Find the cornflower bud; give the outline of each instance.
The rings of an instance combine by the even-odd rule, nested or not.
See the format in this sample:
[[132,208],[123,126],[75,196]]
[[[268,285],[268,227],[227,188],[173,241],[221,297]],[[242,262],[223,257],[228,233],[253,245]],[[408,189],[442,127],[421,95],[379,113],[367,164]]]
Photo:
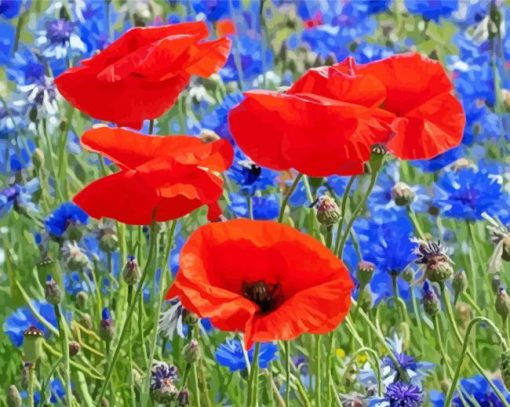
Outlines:
[[183,349],[182,353],[183,355],[183,359],[188,363],[193,363],[199,360],[201,356],[201,351],[200,346],[197,340],[195,339],[191,339],[185,346]]
[[510,312],[510,297],[507,293],[504,287],[500,287],[496,299],[495,307],[497,312],[502,318],[505,321],[507,317]]
[[410,283],[414,280],[415,274],[415,272],[413,268],[411,267],[406,267],[402,273],[401,274],[401,278],[405,281],[409,283]]
[[81,348],[81,344],[75,341],[70,341],[69,344],[69,353],[70,357],[72,357],[78,354]]
[[105,307],[102,312],[102,317],[99,330],[99,335],[105,342],[109,342],[113,339],[115,331],[114,328],[114,323],[111,317],[109,309]]
[[150,394],[154,401],[161,404],[167,405],[175,401],[178,394],[179,393],[175,384],[177,380],[177,368],[164,362],[154,362],[151,369]]
[[317,214],[317,218],[318,222],[327,227],[329,227],[333,225],[339,221],[341,217],[339,209],[334,199],[326,195],[324,195],[319,197],[316,204]]
[[373,276],[373,274],[375,270],[375,266],[373,263],[362,260],[358,264],[357,268],[356,277],[359,283],[361,288],[363,288],[369,284]]
[[87,292],[83,291],[79,291],[76,295],[76,301],[77,305],[80,310],[86,310],[88,305],[89,296]]
[[54,280],[53,279],[51,275],[48,275],[46,282],[45,289],[45,297],[47,302],[53,305],[59,305],[62,300],[62,292],[56,281]]
[[128,256],[128,260],[123,270],[123,277],[127,285],[132,285],[136,284],[139,280],[141,276],[140,268],[134,256]]
[[15,385],[11,385],[8,389],[7,394],[7,403],[8,407],[21,407],[22,403],[22,399],[20,394],[16,386]]
[[117,250],[119,246],[118,239],[117,235],[113,229],[107,227],[100,230],[99,245],[100,249],[106,253],[112,253]]
[[391,191],[391,195],[393,200],[397,206],[408,206],[414,201],[415,197],[415,193],[410,186],[402,182],[397,182],[393,187]]
[[426,280],[423,289],[424,293],[423,298],[423,304],[426,314],[433,318],[440,312],[440,305],[438,297],[434,290]]
[[62,249],[64,261],[69,270],[74,271],[81,271],[89,266],[89,261],[88,257],[84,254],[76,242],[72,242],[66,241]]
[[454,291],[454,295],[455,301],[456,302],[460,295],[464,292],[465,292],[468,287],[468,282],[464,270],[461,270],[456,273],[455,273],[453,277],[452,286]]
[[425,269],[425,277],[433,282],[443,282],[451,277],[453,273],[453,268],[452,266],[453,262],[446,253],[446,248],[439,242],[419,240],[420,239],[415,239],[414,241],[419,244],[418,245],[414,252],[418,257],[415,263],[424,265]]
[[79,324],[86,328],[86,329],[91,330],[93,329],[93,325],[91,316],[87,313],[86,313],[82,315],[79,320]]
[[185,407],[189,405],[190,405],[190,395],[188,390],[186,389],[182,389],[177,396],[177,406],[181,407]]

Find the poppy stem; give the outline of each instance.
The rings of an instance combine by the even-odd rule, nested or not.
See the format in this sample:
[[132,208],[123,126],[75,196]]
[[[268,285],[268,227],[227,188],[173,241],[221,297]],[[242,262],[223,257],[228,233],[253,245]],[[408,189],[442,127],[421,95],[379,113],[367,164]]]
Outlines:
[[249,407],[256,407],[258,403],[258,376],[259,372],[258,371],[259,363],[260,343],[256,342],[255,345],[252,363],[249,379],[248,392],[248,397],[247,402]]
[[155,216],[153,216],[153,220],[150,227],[150,244],[148,257],[139,283],[136,291],[134,297],[135,298],[130,305],[126,316],[119,339],[114,351],[113,356],[107,370],[104,383],[99,394],[98,401],[99,403],[103,398],[110,380],[124,340],[125,339],[129,324],[134,312],[134,309],[137,303],[136,299],[141,297],[142,294],[143,284],[149,272],[150,267],[152,263],[156,245],[156,238],[157,236]]
[[34,407],[34,397],[35,377],[35,363],[31,363],[28,367],[29,372],[28,383],[28,403],[29,407]]
[[[474,363],[474,358],[468,350],[468,347],[471,331],[477,323],[484,323],[490,326],[496,334],[504,351],[508,351],[508,345],[502,334],[492,321],[484,317],[478,316],[471,320],[466,330],[463,341],[461,340],[463,344],[460,358],[450,387],[448,391],[445,404],[446,406],[450,405],[460,377],[461,370],[466,354]],[[501,401],[505,406],[509,406],[509,404],[494,383],[483,373],[483,369],[480,369],[480,371]],[[444,284],[441,284],[441,288],[443,292]],[[458,334],[458,328],[453,330]]]
[[338,253],[340,245],[341,238],[341,234],[344,221],[346,215],[347,203],[353,184],[356,178],[356,175],[350,178],[342,197],[341,208],[341,216],[339,221],[337,225],[337,231],[336,236],[335,249],[334,253]]
[[69,407],[73,404],[71,402],[73,397],[71,389],[70,366],[69,345],[67,333],[67,328],[59,305],[54,305],[55,314],[57,319],[60,335],[61,344],[62,352],[62,356],[64,367],[64,384],[66,396],[66,405]]
[[286,375],[286,381],[285,400],[285,405],[288,406],[290,405],[290,369],[291,365],[290,352],[290,341],[285,341],[284,343],[285,355],[285,359],[286,365],[285,363]]
[[279,214],[278,221],[280,223],[284,222],[283,221],[284,216],[286,207],[288,203],[290,197],[296,188],[300,181],[303,176],[301,173],[296,176],[291,186],[288,190],[283,199]]
[[321,364],[322,354],[321,343],[322,335],[316,335],[315,363],[315,376],[316,374],[315,392],[316,406],[319,407],[321,406]]
[[[457,369],[456,376],[453,381],[448,396],[450,401],[453,396],[453,392],[456,387],[456,382],[458,381],[458,377],[463,360],[466,354],[479,372],[483,376],[495,393],[505,406],[510,406],[510,405],[492,380],[487,374],[474,355],[467,349],[470,330],[474,322],[481,321],[487,322],[494,329],[505,349],[507,346],[506,342],[498,330],[491,321],[483,317],[476,317],[470,322],[463,342],[462,337],[456,323],[454,314],[451,306],[449,294],[443,282],[438,284],[440,285],[441,296],[444,302],[448,319],[453,330],[455,337],[459,343],[463,343],[463,348]],[[444,405],[449,405],[448,403]]]

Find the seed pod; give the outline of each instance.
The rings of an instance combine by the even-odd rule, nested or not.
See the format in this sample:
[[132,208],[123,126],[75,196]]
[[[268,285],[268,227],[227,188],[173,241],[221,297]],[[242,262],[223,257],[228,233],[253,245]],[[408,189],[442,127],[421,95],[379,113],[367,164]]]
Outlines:
[[410,186],[403,182],[397,182],[393,187],[391,191],[391,195],[393,200],[397,206],[408,206],[414,201],[415,197],[415,193]]
[[362,287],[363,288],[369,284],[373,276],[373,274],[375,270],[375,266],[373,263],[366,261],[363,260],[358,263],[356,277],[359,283],[360,287]]
[[318,198],[316,207],[317,209],[317,214],[316,216],[319,223],[327,227],[331,226],[338,222],[341,217],[339,209],[335,201],[330,196],[324,195]]
[[55,280],[53,279],[51,275],[48,275],[45,287],[45,297],[47,302],[53,305],[59,305],[62,300],[62,291]]
[[44,340],[43,336],[43,332],[38,328],[34,326],[30,326],[29,328],[24,331],[24,339],[23,344],[24,356],[24,360],[32,364],[37,362],[41,358],[43,354],[42,343]]

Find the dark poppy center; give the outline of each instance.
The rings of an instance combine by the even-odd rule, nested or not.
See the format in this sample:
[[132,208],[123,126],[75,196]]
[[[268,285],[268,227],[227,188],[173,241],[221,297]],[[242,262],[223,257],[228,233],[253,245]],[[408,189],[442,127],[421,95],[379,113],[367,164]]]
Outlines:
[[255,282],[244,282],[242,288],[244,297],[257,304],[260,308],[262,313],[268,313],[275,309],[277,306],[278,299],[280,295],[280,285],[277,283],[273,284],[269,284],[263,281],[257,281]]

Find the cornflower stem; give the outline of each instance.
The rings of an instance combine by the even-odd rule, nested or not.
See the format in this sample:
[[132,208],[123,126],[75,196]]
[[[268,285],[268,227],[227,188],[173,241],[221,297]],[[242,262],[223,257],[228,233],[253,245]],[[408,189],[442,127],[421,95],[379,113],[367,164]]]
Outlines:
[[66,406],[71,407],[72,401],[71,381],[70,368],[69,343],[67,334],[67,330],[63,316],[59,305],[55,305],[54,308],[57,319],[60,336],[62,353],[62,357],[64,366],[64,384],[66,395]]
[[339,245],[338,251],[336,251],[337,255],[341,258],[343,257],[343,252],[349,235],[355,221],[363,209],[363,208],[375,185],[378,175],[378,169],[372,172],[369,185],[367,189],[356,208],[355,208],[347,225]]
[[334,253],[338,253],[340,245],[341,240],[342,230],[346,214],[347,204],[352,186],[357,176],[352,176],[349,181],[342,197],[341,208],[341,216],[339,221],[337,225],[337,229]]
[[438,315],[433,316],[434,331],[438,347],[439,347],[442,359],[448,373],[449,377],[453,377],[453,371],[449,361],[449,358],[445,350],[443,341],[441,333],[441,329],[440,322]]
[[300,181],[303,176],[303,174],[298,174],[291,185],[284,197],[281,205],[278,220],[279,223],[282,223],[285,214],[285,210],[288,203],[290,197],[296,188]]
[[398,275],[392,272],[391,276],[393,291],[393,295],[395,306],[399,311],[401,320],[402,322],[405,321],[406,317],[406,310],[403,308],[402,304],[402,300],[400,299],[398,285]]
[[315,352],[315,373],[316,377],[315,390],[315,394],[316,406],[319,407],[321,406],[321,359],[322,354],[321,349],[322,335],[315,335],[315,342],[316,347]]
[[120,336],[115,348],[113,355],[108,367],[105,377],[105,381],[102,387],[98,398],[99,402],[103,399],[108,383],[110,380],[124,340],[127,332],[129,323],[133,315],[136,304],[136,298],[141,298],[143,288],[143,284],[149,272],[150,266],[152,263],[156,245],[156,228],[155,215],[150,227],[150,245],[148,257],[139,283],[135,295],[135,299],[129,306],[128,312],[122,328]]
[[247,399],[249,407],[256,407],[258,403],[258,383],[259,363],[260,343],[256,341],[255,345],[252,363],[251,369],[249,377],[248,390],[248,397]]
[[[132,367],[133,363],[132,350],[132,325],[130,320],[129,320],[127,329],[128,333],[128,351],[129,373],[128,371],[130,393],[132,400],[132,405],[134,405],[136,399],[135,395],[134,386],[134,381]],[[133,285],[129,285],[128,288],[127,300],[128,308],[133,300]]]
[[[468,350],[468,347],[471,331],[477,323],[484,323],[491,327],[498,337],[499,340],[504,351],[506,351],[508,346],[505,339],[499,330],[492,321],[484,317],[478,316],[471,320],[466,330],[463,341],[461,340],[463,344],[460,358],[451,385],[447,394],[445,406],[450,406],[453,398],[454,391],[456,390],[460,375],[461,370],[466,354],[467,354],[473,362],[473,358]],[[481,374],[483,375],[491,386],[498,397],[505,406],[509,406],[509,404],[499,390],[492,381],[488,379],[484,373]]]
[[406,207],[408,215],[419,238],[424,240],[425,239],[425,235],[421,227],[417,218],[416,214],[409,204]]
[[201,402],[200,395],[201,395],[198,376],[197,362],[196,362],[192,364],[193,380],[193,384],[192,382],[193,388],[193,393],[195,396],[195,404],[197,407],[201,407]]
[[[466,354],[476,368],[489,384],[498,398],[502,401],[505,406],[510,406],[498,388],[491,379],[485,372],[483,368],[476,358],[471,352],[467,350],[468,340],[464,340],[462,355],[457,370],[460,370],[460,366]],[[444,283],[439,283],[440,287],[441,295],[445,304],[448,319],[453,330],[455,337],[459,343],[463,344],[463,339],[456,323],[454,314],[451,306],[449,294],[445,287]],[[483,317],[475,317],[471,322],[475,320],[477,321],[481,319],[488,321],[490,326],[494,326],[494,324],[489,320]],[[453,383],[450,390],[454,388]],[[498,333],[500,332],[495,328]],[[453,390],[451,396],[453,396]],[[468,329],[467,334],[470,330]]]
[[59,181],[62,186],[64,191],[63,195],[65,199],[68,199],[67,180],[67,166],[68,164],[67,155],[65,154],[66,150],[69,129],[75,109],[71,104],[68,104],[67,107],[64,121],[59,141],[58,158],[58,173]]
[[291,365],[290,350],[290,341],[285,341],[284,344],[285,354],[285,358],[286,380],[285,401],[285,405],[288,406],[290,405],[290,369]]

